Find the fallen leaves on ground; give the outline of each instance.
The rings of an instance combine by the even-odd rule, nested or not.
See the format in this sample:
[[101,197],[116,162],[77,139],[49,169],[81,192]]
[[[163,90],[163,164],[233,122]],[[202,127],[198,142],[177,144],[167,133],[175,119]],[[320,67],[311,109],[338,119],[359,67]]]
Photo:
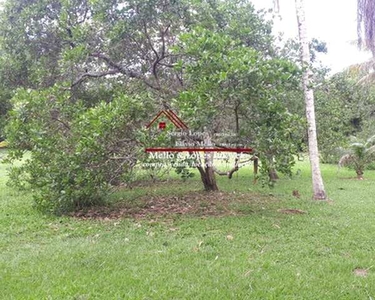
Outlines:
[[[199,192],[195,191],[183,195],[175,196],[156,195],[152,196],[144,196],[136,199],[136,202],[119,202],[111,206],[95,207],[87,210],[83,210],[70,214],[74,217],[82,219],[98,219],[103,220],[124,218],[129,217],[138,219],[156,216],[181,215],[210,216],[237,215],[252,213],[252,209],[241,209],[238,205],[246,206],[261,201],[270,201],[270,197],[258,194],[244,193],[214,192]],[[272,201],[278,200],[272,197]]]

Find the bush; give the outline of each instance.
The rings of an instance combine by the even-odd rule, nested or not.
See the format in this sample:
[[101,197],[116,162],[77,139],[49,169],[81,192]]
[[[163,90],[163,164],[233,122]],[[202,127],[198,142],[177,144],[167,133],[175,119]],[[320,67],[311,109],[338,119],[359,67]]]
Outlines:
[[19,90],[13,99],[13,109],[10,113],[10,120],[6,130],[9,147],[8,161],[12,162],[23,157],[26,151],[32,152],[30,158],[26,160],[21,169],[13,168],[13,180],[16,184],[22,173],[26,172],[28,176],[21,176],[32,185],[36,205],[41,209],[57,213],[64,213],[93,205],[101,204],[112,186],[117,184],[121,181],[121,177],[131,171],[136,162],[140,148],[137,137],[146,110],[139,99],[131,99],[126,96],[119,96],[111,103],[103,102],[92,108],[87,109],[81,102],[72,102],[69,98],[69,94],[55,89],[44,91]]

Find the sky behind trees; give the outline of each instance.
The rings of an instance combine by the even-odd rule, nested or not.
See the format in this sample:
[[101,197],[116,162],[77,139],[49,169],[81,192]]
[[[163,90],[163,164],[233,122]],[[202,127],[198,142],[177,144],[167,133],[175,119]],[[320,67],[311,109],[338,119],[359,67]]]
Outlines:
[[[357,35],[356,31],[357,27],[356,20],[357,4],[357,0],[305,0],[306,4],[306,15],[310,37],[314,37],[326,42],[328,47],[328,54],[321,57],[323,62],[332,69],[332,73],[337,72],[353,64],[365,61],[371,57],[371,53],[358,50],[356,44]],[[297,37],[297,24],[295,10],[295,0],[280,0],[280,13],[282,20],[276,20],[275,23],[276,32],[280,31],[284,32],[285,37]],[[251,0],[258,9],[264,8],[268,9],[273,7],[273,0]]]

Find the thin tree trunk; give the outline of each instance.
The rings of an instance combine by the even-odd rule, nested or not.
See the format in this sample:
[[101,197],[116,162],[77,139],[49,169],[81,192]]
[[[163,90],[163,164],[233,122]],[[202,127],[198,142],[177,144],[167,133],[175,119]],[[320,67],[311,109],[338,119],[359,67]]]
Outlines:
[[314,102],[314,94],[311,85],[311,81],[312,73],[310,67],[310,58],[309,41],[307,35],[307,30],[305,18],[304,4],[304,0],[295,0],[299,35],[301,46],[301,58],[304,69],[303,78],[303,84],[305,99],[307,123],[308,123],[308,139],[309,153],[312,175],[313,195],[313,199],[318,200],[326,200],[327,198],[321,173],[319,163],[319,154],[318,150]]
[[256,184],[257,182],[258,177],[259,161],[258,157],[254,157],[254,161],[253,159],[254,163],[253,170],[254,178],[253,183]]
[[218,191],[218,187],[216,181],[215,175],[212,168],[204,168],[200,166],[197,167],[200,173],[202,182],[204,186],[205,191]]
[[276,170],[274,166],[274,156],[272,155],[266,155],[268,162],[269,167],[268,170],[268,175],[271,182],[276,182],[279,178],[279,177]]
[[[217,191],[219,190],[216,182],[215,171],[213,164],[214,154],[213,152],[205,152],[204,155],[204,166],[199,166],[197,167],[200,173],[202,182],[206,191]],[[209,134],[207,133],[204,139],[205,148],[206,147],[211,147],[212,145],[211,139]]]
[[269,178],[272,182],[276,182],[279,178],[279,177],[275,168],[271,167],[268,171]]

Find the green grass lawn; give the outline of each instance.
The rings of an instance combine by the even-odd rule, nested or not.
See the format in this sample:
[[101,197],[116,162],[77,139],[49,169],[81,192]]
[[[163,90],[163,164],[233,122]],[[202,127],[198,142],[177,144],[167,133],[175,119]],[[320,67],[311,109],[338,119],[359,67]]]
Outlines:
[[[354,172],[342,169],[338,175],[336,166],[323,165],[323,174],[328,192],[333,203],[311,201],[309,169],[307,162],[300,162],[297,167],[303,172],[292,180],[283,177],[273,190],[253,185],[250,173],[243,170],[231,180],[220,178],[219,185],[223,191],[234,192],[248,198],[249,202],[232,203],[239,215],[217,216],[172,215],[165,217],[89,220],[48,216],[39,213],[32,208],[32,198],[28,192],[18,192],[6,187],[5,165],[0,165],[0,299],[320,299],[375,299],[375,172],[369,171],[365,173],[366,180],[360,181],[347,178],[356,176]],[[176,182],[136,188],[127,193],[123,191],[113,196],[112,201],[131,201],[141,195],[178,195],[199,189],[198,177],[185,182]],[[281,214],[278,209],[301,209],[307,214]],[[366,270],[367,276],[358,276],[353,273],[356,268]],[[292,190],[298,190],[301,195],[300,200],[292,196]],[[256,199],[260,192],[267,195]]]

